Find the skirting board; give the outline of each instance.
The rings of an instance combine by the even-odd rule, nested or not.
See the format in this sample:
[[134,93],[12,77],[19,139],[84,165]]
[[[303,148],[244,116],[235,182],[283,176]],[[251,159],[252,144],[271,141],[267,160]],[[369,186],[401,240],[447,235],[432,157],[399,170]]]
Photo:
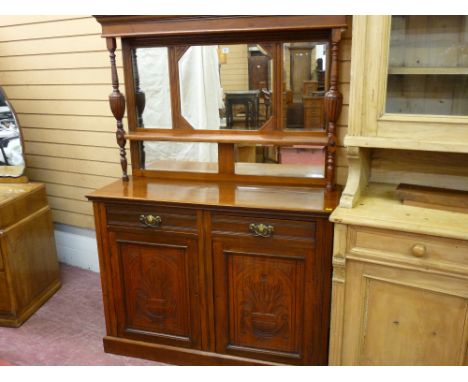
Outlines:
[[90,270],[95,272],[99,272],[99,265],[97,248],[96,235],[94,230],[89,230],[61,224],[55,224],[55,238],[58,257],[60,262],[81,268]]

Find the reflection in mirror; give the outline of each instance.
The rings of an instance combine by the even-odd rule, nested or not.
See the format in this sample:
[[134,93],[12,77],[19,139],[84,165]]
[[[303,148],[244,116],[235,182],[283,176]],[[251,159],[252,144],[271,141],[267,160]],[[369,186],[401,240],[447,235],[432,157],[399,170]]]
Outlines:
[[300,42],[294,43],[283,43],[284,77],[284,81],[282,85],[282,99],[283,119],[282,124],[283,128],[291,129],[312,130],[323,130],[325,127],[324,96],[327,85],[327,77],[326,73],[328,44],[324,43],[304,42]]
[[249,145],[237,144],[235,147],[235,155],[236,161],[235,170],[236,174],[263,176],[273,176],[311,178],[324,178],[325,174],[325,149],[321,146],[295,145],[294,146],[256,145]]
[[0,177],[19,177],[24,174],[25,164],[23,154],[23,150],[19,124],[17,120],[16,115],[3,90],[0,87]]
[[272,116],[273,61],[267,47],[256,44],[237,44],[230,45],[192,46],[188,48],[179,61],[179,69],[181,108],[182,115],[194,129],[208,129],[212,130],[221,129],[257,130]]
[[138,48],[132,50],[133,73],[134,79],[135,98],[137,121],[137,127],[159,128],[168,129],[172,128],[171,104],[170,93],[168,47],[152,47],[150,48]]
[[218,173],[218,143],[182,142],[141,142],[141,147],[142,167],[147,170],[166,171],[195,172]]

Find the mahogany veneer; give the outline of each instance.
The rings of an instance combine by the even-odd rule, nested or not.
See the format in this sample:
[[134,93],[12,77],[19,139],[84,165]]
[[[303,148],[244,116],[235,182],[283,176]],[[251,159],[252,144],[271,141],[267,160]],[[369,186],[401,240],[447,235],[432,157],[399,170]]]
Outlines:
[[[328,221],[329,212],[337,203],[337,194],[313,188],[243,185],[229,183],[158,180],[137,177],[128,182],[118,181],[89,195],[95,207],[107,328],[107,336],[104,341],[106,351],[180,364],[297,364],[322,365],[327,363],[329,313],[330,303],[332,226]],[[149,228],[140,215],[159,217],[160,222]],[[271,232],[261,230],[260,224],[273,227]],[[258,231],[251,229],[252,224],[258,224]]]

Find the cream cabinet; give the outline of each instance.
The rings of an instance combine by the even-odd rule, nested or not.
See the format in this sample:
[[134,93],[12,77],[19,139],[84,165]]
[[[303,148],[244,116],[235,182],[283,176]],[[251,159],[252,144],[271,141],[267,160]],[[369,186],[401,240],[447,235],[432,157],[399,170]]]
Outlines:
[[372,147],[468,153],[468,16],[354,16],[353,21],[353,49],[357,53],[352,57],[349,122],[348,135],[345,140],[346,146]]
[[468,241],[445,239],[433,236],[404,233],[400,231],[387,230],[351,225],[337,225],[335,233],[334,278],[330,365],[468,365],[467,345],[468,341]]
[[399,183],[468,191],[468,16],[354,16],[353,21],[353,35],[348,136],[344,137],[348,152],[349,175],[339,206],[330,217],[335,226],[333,269],[332,313],[329,362],[333,365],[468,365],[468,214],[406,205],[402,204],[395,195]]

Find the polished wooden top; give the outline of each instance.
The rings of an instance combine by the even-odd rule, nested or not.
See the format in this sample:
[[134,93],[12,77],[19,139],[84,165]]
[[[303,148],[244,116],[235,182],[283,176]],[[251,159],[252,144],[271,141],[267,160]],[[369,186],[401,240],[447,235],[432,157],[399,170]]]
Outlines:
[[339,198],[339,192],[328,192],[323,188],[278,186],[234,183],[235,182],[204,182],[180,180],[170,180],[140,177],[131,177],[128,182],[119,180],[86,196],[91,200],[111,200],[151,202],[174,203],[188,205],[261,209],[328,214],[337,206]]
[[10,184],[0,184],[0,207],[1,207],[23,196],[24,196],[44,187],[42,183],[14,183]]
[[8,231],[9,227],[30,216],[37,211],[47,207],[47,202],[45,188],[44,184],[40,183],[31,183],[15,184],[0,184],[0,237]]
[[464,213],[417,207],[403,204],[399,201],[396,195],[396,189],[397,185],[388,184],[370,183],[355,208],[346,208],[340,207],[335,210],[329,219],[333,222],[338,223],[356,225],[380,228],[459,239],[468,240],[468,214]]

